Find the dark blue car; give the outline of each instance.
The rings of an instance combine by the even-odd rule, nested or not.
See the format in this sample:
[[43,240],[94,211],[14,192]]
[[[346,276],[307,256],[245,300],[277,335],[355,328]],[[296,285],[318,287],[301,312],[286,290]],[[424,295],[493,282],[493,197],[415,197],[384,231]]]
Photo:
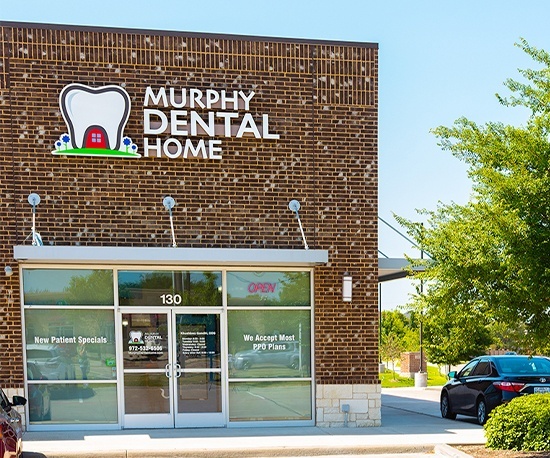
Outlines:
[[479,424],[483,425],[486,421],[489,413],[493,408],[514,398],[523,395],[537,393],[550,393],[550,359],[542,356],[512,355],[501,355],[497,356],[480,356],[470,361],[458,372],[452,372],[448,373],[449,380],[442,388],[440,400],[441,416],[448,419],[455,419],[457,414],[476,417]]

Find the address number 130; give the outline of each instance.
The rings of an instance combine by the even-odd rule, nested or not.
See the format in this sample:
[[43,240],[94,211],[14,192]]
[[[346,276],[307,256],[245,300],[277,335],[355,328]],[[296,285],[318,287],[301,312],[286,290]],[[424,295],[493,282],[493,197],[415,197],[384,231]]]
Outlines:
[[163,305],[181,305],[182,301],[182,296],[178,294],[164,294],[160,296]]

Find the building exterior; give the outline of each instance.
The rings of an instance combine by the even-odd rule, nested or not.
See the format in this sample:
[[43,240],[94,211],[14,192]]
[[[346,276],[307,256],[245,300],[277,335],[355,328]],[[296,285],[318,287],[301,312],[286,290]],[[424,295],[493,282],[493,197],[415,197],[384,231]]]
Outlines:
[[376,44],[29,24],[0,22],[0,220],[2,224],[0,251],[4,271],[0,278],[0,380],[9,393],[28,396],[25,417],[28,430],[95,428],[271,426],[275,425],[380,426],[380,385],[378,372],[377,147],[378,64]]

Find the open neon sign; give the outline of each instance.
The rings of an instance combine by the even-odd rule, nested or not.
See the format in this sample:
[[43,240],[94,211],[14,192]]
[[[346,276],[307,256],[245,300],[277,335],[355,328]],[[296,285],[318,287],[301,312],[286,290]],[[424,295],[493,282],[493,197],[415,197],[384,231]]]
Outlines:
[[277,284],[275,283],[264,282],[262,283],[255,283],[253,282],[248,285],[248,291],[251,293],[275,293],[276,288]]

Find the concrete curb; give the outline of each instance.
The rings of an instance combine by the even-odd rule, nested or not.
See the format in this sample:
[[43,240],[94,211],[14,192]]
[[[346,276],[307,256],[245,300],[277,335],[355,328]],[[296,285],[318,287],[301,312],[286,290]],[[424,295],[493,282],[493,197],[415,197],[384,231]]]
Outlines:
[[446,457],[453,458],[473,458],[472,456],[466,453],[452,447],[446,444],[439,444],[435,446],[434,451],[436,456]]
[[330,447],[287,447],[265,448],[257,447],[253,449],[190,449],[182,450],[174,449],[170,450],[166,449],[156,450],[122,449],[105,451],[51,451],[37,452],[27,451],[23,453],[22,458],[142,458],[146,456],[153,456],[157,458],[246,458],[295,457],[301,457],[366,455],[390,454],[395,455],[411,453],[434,453],[434,445],[404,445],[400,446]]

